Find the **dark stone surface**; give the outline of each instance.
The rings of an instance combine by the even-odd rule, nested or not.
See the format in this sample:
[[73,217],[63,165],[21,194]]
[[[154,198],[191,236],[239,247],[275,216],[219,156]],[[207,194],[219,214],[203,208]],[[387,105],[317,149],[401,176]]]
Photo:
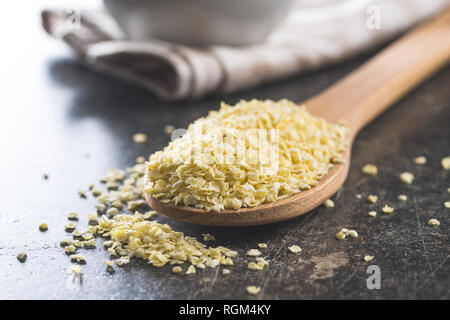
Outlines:
[[[442,204],[450,199],[446,190],[450,185],[450,171],[441,170],[440,159],[450,154],[450,68],[441,71],[363,130],[354,143],[351,169],[347,182],[334,198],[336,206],[332,209],[321,207],[304,216],[284,222],[266,226],[239,228],[215,228],[192,225],[160,217],[159,220],[186,234],[201,238],[201,233],[213,233],[217,240],[210,245],[223,245],[240,251],[230,275],[222,275],[220,269],[208,269],[191,276],[171,274],[169,267],[155,268],[141,261],[133,260],[130,267],[119,269],[112,275],[107,273],[102,261],[109,256],[100,245],[94,250],[81,250],[87,259],[81,284],[72,281],[69,260],[57,242],[66,235],[63,229],[69,211],[80,213],[80,226],[87,226],[86,214],[93,211],[93,198],[79,199],[77,190],[84,189],[111,168],[124,168],[132,164],[137,156],[149,154],[163,147],[170,140],[162,129],[167,123],[182,128],[211,109],[217,109],[221,100],[233,103],[241,99],[260,98],[302,100],[320,91],[356,67],[368,57],[362,58],[331,68],[229,96],[213,97],[193,102],[163,103],[142,89],[94,72],[68,58],[64,46],[45,37],[37,27],[36,12],[27,14],[35,27],[24,28],[18,38],[6,38],[13,46],[2,61],[2,98],[0,116],[0,298],[67,299],[225,299],[234,298],[289,299],[311,298],[330,299],[449,299],[449,210]],[[270,246],[262,251],[271,264],[262,272],[248,271],[245,251],[256,246],[261,241]],[[368,290],[366,267],[371,264],[379,266],[381,271],[381,290]],[[333,236],[342,227],[356,229],[360,237],[339,242]],[[404,171],[412,171],[417,176],[411,187],[400,184],[398,174]],[[363,176],[360,169],[365,163],[375,163],[379,169],[378,177]],[[131,137],[136,132],[147,132],[150,141],[142,145],[133,144]],[[263,291],[256,297],[249,296],[244,288],[248,285],[260,285]],[[426,166],[413,165],[412,158],[423,154],[429,159]],[[396,207],[394,214],[384,215],[379,209],[386,203]],[[381,200],[375,206],[365,200],[368,194],[377,194]],[[430,228],[426,223],[432,216],[442,222],[439,228]],[[286,249],[294,243],[304,250],[295,256]],[[15,257],[20,252],[26,252],[29,258],[21,264]],[[39,232],[38,224],[45,221],[49,224],[48,232]],[[379,210],[378,218],[370,219],[366,213],[372,209]],[[397,201],[398,194],[407,194],[409,198],[404,204]],[[361,260],[367,253],[376,258],[370,264]],[[20,41],[21,36],[30,38],[29,42]],[[48,181],[41,178],[45,172],[49,174]],[[363,194],[359,201],[355,194]]]

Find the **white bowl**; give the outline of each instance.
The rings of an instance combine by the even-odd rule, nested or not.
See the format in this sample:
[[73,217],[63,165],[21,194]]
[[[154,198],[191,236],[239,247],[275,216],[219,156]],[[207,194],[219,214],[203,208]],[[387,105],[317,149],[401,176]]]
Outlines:
[[129,38],[136,40],[158,39],[195,46],[216,45],[225,45],[238,46],[254,44],[262,41],[273,28],[285,17],[291,6],[293,0],[104,0],[105,5],[111,14],[117,21]]

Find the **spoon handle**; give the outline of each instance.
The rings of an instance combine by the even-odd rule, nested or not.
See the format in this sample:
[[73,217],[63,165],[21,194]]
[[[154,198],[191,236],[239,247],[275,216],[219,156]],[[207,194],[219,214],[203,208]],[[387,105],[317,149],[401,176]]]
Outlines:
[[330,121],[348,120],[352,138],[368,123],[425,79],[450,61],[450,7],[447,7],[442,13],[414,29],[390,45],[366,63],[321,93],[313,97],[305,103],[309,111]]

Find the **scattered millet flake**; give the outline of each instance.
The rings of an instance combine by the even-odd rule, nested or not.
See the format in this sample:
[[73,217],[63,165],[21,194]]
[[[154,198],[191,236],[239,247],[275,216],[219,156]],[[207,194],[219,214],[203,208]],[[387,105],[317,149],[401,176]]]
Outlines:
[[74,265],[76,266],[72,266],[71,269],[72,273],[74,273],[76,275],[80,275],[82,273],[82,269],[80,265]]
[[375,211],[372,211],[368,212],[368,215],[371,217],[376,217],[377,216],[377,212]]
[[141,199],[137,200],[131,200],[127,202],[127,209],[131,211],[136,211],[138,209],[143,207],[147,205],[147,202],[145,200]]
[[83,190],[79,190],[78,193],[78,195],[82,198],[87,198],[86,193],[87,192]]
[[367,165],[363,166],[362,171],[364,174],[376,176],[378,174],[378,170],[376,166],[372,164],[365,164]]
[[157,215],[158,213],[155,211],[149,211],[143,214],[143,218],[146,220],[148,220]]
[[334,207],[334,203],[331,199],[327,199],[326,201],[325,199],[324,206],[328,208],[332,208]]
[[357,194],[356,197],[358,199],[362,199],[362,195],[361,194]]
[[358,237],[358,233],[354,230],[349,230],[347,235],[348,235],[353,238],[357,238]]
[[67,254],[74,253],[77,249],[73,244],[72,245],[68,245],[64,247],[64,249]]
[[368,201],[373,204],[377,202],[378,198],[378,196],[374,195],[369,195],[368,197]]
[[212,241],[216,240],[214,236],[210,234],[204,233],[206,234],[202,234],[204,242],[205,241]]
[[71,223],[66,224],[64,227],[66,231],[71,232],[76,229],[76,225],[75,224],[70,222]]
[[166,125],[164,128],[164,132],[169,135],[172,134],[175,129],[176,128],[172,125]]
[[194,274],[196,273],[196,269],[194,265],[190,265],[185,273],[186,274]]
[[262,262],[256,262],[258,263],[253,262],[249,262],[248,265],[248,269],[255,271],[260,271],[264,269],[265,264]]
[[96,243],[95,239],[90,239],[92,240],[83,241],[83,247],[89,249],[95,248],[96,247]]
[[414,163],[418,165],[423,165],[427,163],[427,161],[426,157],[422,156],[417,156],[419,157],[414,158]]
[[112,260],[104,260],[104,264],[108,267],[113,267],[114,265],[114,261]]
[[259,248],[264,249],[268,247],[269,246],[265,243],[259,243],[258,246]]
[[347,237],[351,237],[354,238],[358,237],[358,233],[354,230],[349,230],[345,228],[343,228],[336,234],[336,238],[340,240],[343,240],[347,238]]
[[17,255],[17,259],[21,262],[23,263],[25,262],[27,258],[27,254],[25,253],[20,253]]
[[446,208],[450,208],[450,201],[446,201],[444,204],[445,209]]
[[382,209],[383,212],[388,214],[393,212],[395,210],[394,208],[387,205],[384,205]]
[[[183,206],[190,206],[211,211],[219,211],[244,207],[253,207],[283,199],[308,189],[316,185],[342,155],[348,144],[347,125],[329,123],[325,119],[312,116],[305,108],[287,100],[276,101],[264,100],[240,101],[234,107],[223,103],[219,111],[211,111],[208,116],[199,119],[190,125],[184,135],[168,144],[163,150],[152,154],[146,165],[147,182],[145,188],[145,193],[163,202]],[[240,153],[229,152],[236,146],[242,147],[242,154],[248,155],[245,160],[245,165],[241,165]],[[276,151],[261,155],[262,145],[275,147]],[[274,171],[272,155],[278,157],[276,174],[270,174]],[[238,145],[239,141],[248,141],[253,137],[257,138],[258,143],[243,143]],[[197,134],[208,131],[208,135]],[[257,160],[262,155],[263,161]]]
[[291,245],[293,246],[288,247],[288,250],[293,253],[298,253],[302,251],[302,250],[299,246],[295,245]]
[[82,235],[82,233],[78,230],[76,229],[72,231],[73,238],[74,237],[81,237]]
[[255,286],[247,286],[246,289],[249,294],[256,295],[261,291],[261,287]]
[[109,208],[106,212],[107,215],[111,217],[115,216],[115,215],[119,214],[119,210],[118,209],[113,207],[114,208]]
[[70,246],[68,245],[73,245],[73,240],[70,238],[66,238],[61,240],[60,241],[60,245],[63,247]]
[[120,258],[116,260],[116,264],[119,266],[123,266],[129,264],[130,262],[130,257],[126,256],[124,256],[120,257]]
[[412,173],[408,172],[404,172],[402,173],[401,173],[399,177],[400,177],[401,182],[405,183],[406,184],[412,184],[412,183],[414,179],[414,175]]
[[440,224],[440,222],[436,219],[432,218],[434,219],[431,219],[426,223],[430,226],[439,226]]
[[80,254],[73,254],[69,256],[71,257],[70,258],[72,262],[82,263],[86,263],[86,261],[85,257]]
[[261,254],[261,252],[257,249],[251,249],[247,251],[246,254],[248,256],[260,256]]
[[141,156],[140,156],[136,158],[136,163],[139,164],[143,164],[145,162],[145,158]]
[[114,243],[114,241],[110,240],[106,240],[108,241],[104,241],[103,244],[105,248],[107,248],[111,247]]
[[41,223],[39,226],[39,230],[43,232],[48,230],[48,224],[46,223]]
[[223,269],[222,272],[222,274],[227,275],[225,274],[229,274],[232,272],[228,269]]
[[450,188],[447,188],[447,193],[449,193],[450,195]]
[[172,268],[172,272],[175,273],[181,273],[183,271],[181,267],[179,266],[175,266]]
[[364,257],[364,261],[367,262],[368,262],[374,259],[374,256],[367,255],[365,256]]
[[340,230],[337,234],[336,232],[336,238],[340,240],[344,240],[346,237],[345,233],[341,231]]
[[446,156],[448,157],[444,157],[441,161],[441,164],[444,169],[446,170],[450,170],[450,156]]
[[147,140],[147,135],[143,133],[137,133],[133,135],[133,141],[136,143],[145,143]]
[[117,200],[116,200],[112,202],[111,205],[113,207],[118,209],[119,210],[123,208],[124,206],[124,205],[121,201]]
[[399,195],[398,198],[399,201],[407,201],[408,197],[407,196],[402,194],[403,195]]
[[94,183],[90,183],[88,186],[88,188],[90,191],[94,189],[95,186]]
[[98,189],[94,189],[93,191],[92,189],[92,194],[94,197],[98,197],[102,195],[103,193],[103,191]]
[[68,215],[68,220],[78,220],[78,214],[74,212],[70,212]]
[[236,257],[238,255],[237,251],[230,250],[226,250],[228,251],[225,251],[224,255],[227,257]]

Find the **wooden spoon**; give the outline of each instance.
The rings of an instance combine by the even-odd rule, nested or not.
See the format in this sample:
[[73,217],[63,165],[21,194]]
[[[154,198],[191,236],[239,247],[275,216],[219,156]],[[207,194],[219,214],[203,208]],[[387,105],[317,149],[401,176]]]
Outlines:
[[350,128],[349,138],[350,144],[344,154],[346,160],[344,164],[335,165],[320,181],[315,187],[275,202],[249,208],[216,212],[209,212],[198,208],[178,206],[164,203],[146,194],[147,201],[154,210],[172,218],[197,224],[220,226],[242,226],[266,224],[285,220],[304,214],[317,207],[334,194],[343,185],[349,169],[351,149],[351,143],[360,129],[366,125],[400,98],[441,67],[447,64],[450,60],[450,8],[447,8],[443,13],[413,30],[396,41],[359,68],[323,92],[311,98],[304,103],[311,114],[322,117],[331,122],[336,122],[340,120],[347,120]]

